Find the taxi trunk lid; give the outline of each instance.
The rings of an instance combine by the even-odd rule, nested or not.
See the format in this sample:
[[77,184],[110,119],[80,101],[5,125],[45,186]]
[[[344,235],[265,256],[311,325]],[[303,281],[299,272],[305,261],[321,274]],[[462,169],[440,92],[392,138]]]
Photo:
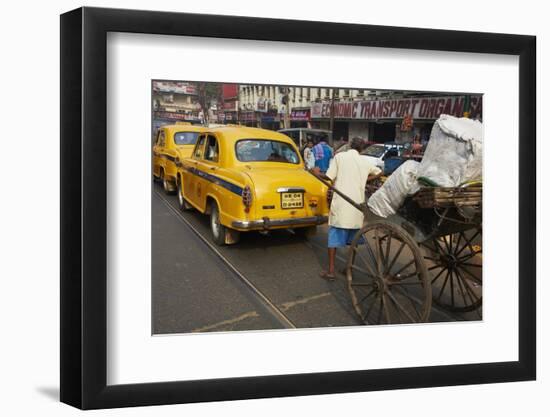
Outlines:
[[252,190],[254,198],[250,213],[259,219],[266,217],[273,219],[306,217],[319,215],[320,204],[323,197],[323,185],[309,173],[300,167],[274,167],[270,168],[262,167],[251,167],[245,171],[253,184]]

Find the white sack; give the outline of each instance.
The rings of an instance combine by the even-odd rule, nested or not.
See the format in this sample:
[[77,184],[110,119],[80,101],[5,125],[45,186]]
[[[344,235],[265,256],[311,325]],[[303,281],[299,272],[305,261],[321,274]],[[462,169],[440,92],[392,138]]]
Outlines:
[[[417,173],[417,177],[426,177],[438,184],[439,186],[454,187],[469,181],[482,179],[482,145],[483,131],[481,122],[466,118],[458,118],[448,115],[442,115],[434,124],[427,147]],[[411,194],[418,190],[418,185],[410,190]]]
[[417,176],[417,170],[421,164],[413,160],[408,160],[398,167],[388,178],[384,183],[369,199],[367,204],[371,211],[377,215],[385,218],[391,215],[395,214],[396,210],[402,205],[411,188],[415,185]]

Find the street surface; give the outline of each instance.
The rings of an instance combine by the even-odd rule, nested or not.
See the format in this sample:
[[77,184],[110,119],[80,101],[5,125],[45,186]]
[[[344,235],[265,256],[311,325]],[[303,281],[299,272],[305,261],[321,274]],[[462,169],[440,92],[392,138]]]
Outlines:
[[[177,196],[164,194],[160,186],[155,183],[152,196],[152,312],[153,334],[294,328],[335,327],[362,324],[352,306],[344,275],[340,274],[335,282],[329,282],[319,277],[319,272],[327,266],[327,225],[320,226],[314,237],[304,238],[284,229],[266,234],[257,232],[243,233],[237,245],[217,247],[211,239],[209,217],[195,211],[182,212],[177,208]],[[452,313],[433,304],[429,322],[480,320],[480,313]],[[343,251],[338,251],[337,270],[343,270],[347,254]]]

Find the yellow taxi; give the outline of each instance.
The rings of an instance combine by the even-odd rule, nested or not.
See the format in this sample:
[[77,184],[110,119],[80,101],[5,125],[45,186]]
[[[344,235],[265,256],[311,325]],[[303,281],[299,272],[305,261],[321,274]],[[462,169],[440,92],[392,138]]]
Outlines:
[[327,188],[305,169],[303,161],[292,139],[280,133],[262,129],[238,126],[223,126],[209,129],[200,134],[191,156],[181,160],[176,179],[179,205],[182,210],[195,209],[210,216],[210,226],[214,241],[220,245],[236,243],[242,231],[291,228],[297,233],[308,233],[314,231],[318,225],[326,222],[328,217]]
[[176,122],[176,124],[167,125],[163,126],[158,129],[153,148],[153,175],[155,179],[162,181],[163,188],[166,193],[172,193],[176,191],[176,182],[177,164],[183,159],[191,156],[199,134],[207,129],[203,126],[194,126],[187,122]]

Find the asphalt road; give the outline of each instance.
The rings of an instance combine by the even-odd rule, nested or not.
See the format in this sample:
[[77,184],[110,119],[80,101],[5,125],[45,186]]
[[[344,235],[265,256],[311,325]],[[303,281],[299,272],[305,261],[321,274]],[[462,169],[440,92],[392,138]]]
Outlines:
[[[154,334],[271,329],[294,327],[300,328],[345,326],[361,324],[352,306],[343,274],[334,283],[319,278],[319,272],[326,267],[326,226],[319,227],[317,235],[307,238],[299,237],[286,230],[277,231],[264,234],[253,232],[242,234],[241,240],[237,245],[218,247],[211,240],[208,217],[197,212],[182,212],[178,210],[176,197],[163,194],[161,187],[155,184],[152,199],[152,321]],[[429,321],[434,322],[480,319],[476,313],[453,314],[434,305]],[[337,270],[344,268],[345,253],[341,252],[337,261]]]

